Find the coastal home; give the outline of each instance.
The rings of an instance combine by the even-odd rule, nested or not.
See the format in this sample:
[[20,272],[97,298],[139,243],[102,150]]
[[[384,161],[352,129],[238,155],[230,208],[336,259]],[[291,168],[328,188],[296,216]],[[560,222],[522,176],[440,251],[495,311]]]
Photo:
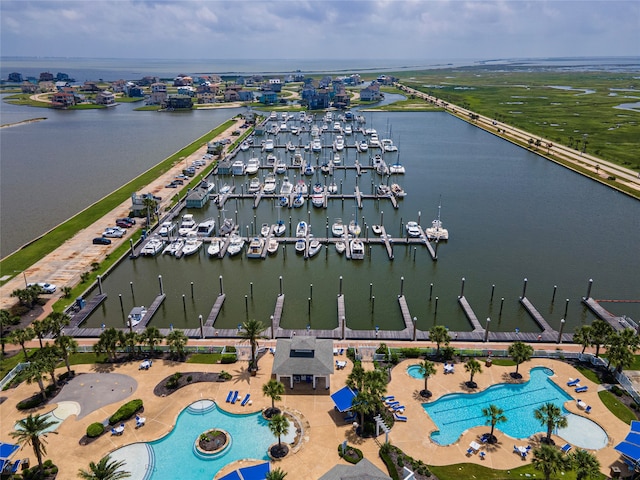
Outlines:
[[126,87],[127,83],[124,79],[120,79],[111,83],[111,88],[114,93],[121,93],[125,92]]
[[272,373],[279,382],[284,377],[289,379],[289,387],[293,389],[295,383],[312,383],[313,390],[316,388],[318,379],[324,379],[324,385],[325,389],[330,389],[330,376],[334,371],[333,341],[329,339],[318,339],[313,336],[294,336],[289,339],[281,338],[277,340],[272,369]]
[[259,102],[266,105],[274,104],[278,102],[278,96],[276,92],[270,91],[266,91],[261,94],[259,98]]
[[187,95],[191,97],[194,97],[196,92],[194,88],[191,86],[180,86],[182,87],[178,87],[177,92],[178,94],[183,95]]
[[128,97],[137,98],[143,98],[145,95],[144,89],[140,86],[130,83],[128,83],[125,90],[126,94]]
[[96,82],[92,81],[85,81],[81,88],[81,90],[85,92],[90,92],[97,93],[103,90],[102,89]]
[[224,100],[228,102],[232,102],[239,101],[239,99],[238,90],[234,88],[227,88],[224,93]]
[[189,76],[183,75],[181,74],[175,78],[173,83],[175,87],[185,86],[189,86],[193,84],[193,79]]
[[139,217],[146,216],[147,212],[147,207],[145,204],[145,199],[154,199],[155,203],[154,213],[157,212],[158,204],[160,200],[160,197],[155,197],[152,193],[148,193],[140,195],[134,192],[131,196],[132,203],[131,212],[131,216],[137,216]]
[[209,193],[204,189],[199,188],[195,188],[187,195],[186,202],[186,208],[203,208],[207,202],[209,197]]
[[372,81],[370,85],[364,88],[360,92],[360,99],[363,101],[377,101],[381,100],[382,96],[379,85],[376,81]]
[[163,102],[162,107],[167,110],[188,109],[192,109],[193,105],[193,102],[191,97],[187,95],[172,94],[167,96],[166,100]]
[[41,72],[39,78],[39,82],[45,82],[45,81],[49,82],[53,82],[55,77],[54,77],[52,73],[48,72]]
[[325,109],[329,107],[331,98],[330,93],[325,87],[321,89],[317,89],[314,95],[308,98],[308,106],[310,110]]
[[96,95],[95,99],[95,103],[99,105],[112,106],[116,105],[116,98],[114,93],[109,91],[102,91]]
[[196,95],[197,103],[200,104],[211,104],[216,102],[216,97],[214,93],[212,92],[198,92]]
[[39,89],[38,85],[32,83],[27,81],[26,81],[21,84],[21,92],[31,94],[36,93]]
[[23,82],[23,78],[21,73],[17,72],[12,72],[10,73],[9,73],[7,81],[11,83],[19,83]]
[[241,90],[237,92],[240,101],[247,101],[252,102],[254,99],[254,94],[252,91],[246,90]]
[[56,87],[54,82],[50,81],[42,81],[44,82],[39,82],[39,90],[42,92],[51,92],[56,91]]
[[160,81],[159,77],[153,76],[146,76],[141,79],[141,80],[137,82],[139,85],[146,86],[150,86],[156,83],[159,83]]
[[52,106],[58,108],[64,108],[75,105],[75,98],[72,92],[61,91],[63,92],[57,92],[51,97]]
[[151,84],[151,93],[148,100],[148,104],[155,105],[161,105],[166,100],[167,96],[167,85],[160,82],[155,83]]

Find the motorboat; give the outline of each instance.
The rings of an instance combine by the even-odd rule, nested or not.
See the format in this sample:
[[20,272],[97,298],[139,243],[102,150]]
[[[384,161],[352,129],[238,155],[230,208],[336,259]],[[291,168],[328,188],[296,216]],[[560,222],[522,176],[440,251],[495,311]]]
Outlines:
[[337,218],[332,225],[331,232],[332,230],[332,235],[335,237],[343,237],[345,234],[345,227],[340,218]]
[[273,154],[268,154],[266,157],[266,165],[269,166],[274,166],[277,162],[277,156]]
[[272,139],[267,139],[264,144],[263,146],[263,150],[266,152],[272,152],[274,149],[274,143]]
[[184,238],[178,237],[169,243],[163,250],[163,255],[166,254],[178,257],[182,255],[182,249],[184,245]]
[[127,326],[133,328],[140,324],[147,313],[147,309],[143,306],[133,307],[128,316]]
[[303,195],[301,194],[299,194],[295,196],[293,200],[292,205],[295,208],[301,208],[304,204],[305,200]]
[[300,179],[297,183],[295,187],[295,193],[303,195],[307,194],[308,190],[307,184],[306,184],[304,180]]
[[273,254],[277,253],[279,245],[278,241],[275,237],[271,237],[268,241],[267,250],[268,254],[272,255]]
[[302,166],[303,162],[303,157],[301,153],[297,152],[294,155],[292,162],[292,165],[295,166],[299,167]]
[[235,223],[233,219],[229,218],[225,218],[220,226],[219,230],[219,234],[222,236],[228,235],[233,232],[233,231],[235,227]]
[[264,249],[265,239],[263,238],[256,237],[251,240],[247,249],[247,258],[261,258],[263,247]]
[[402,187],[398,184],[397,183],[393,183],[390,188],[391,188],[391,193],[395,196],[399,198],[403,198],[406,194],[406,193]]
[[308,176],[312,176],[315,172],[315,171],[314,167],[310,164],[309,163],[305,166],[304,171],[304,175]]
[[246,151],[250,148],[250,144],[246,141],[241,143],[240,148],[241,151]]
[[378,196],[389,196],[391,193],[391,188],[387,185],[381,184],[377,186],[376,192]]
[[438,210],[438,217],[432,221],[432,226],[425,229],[425,234],[429,240],[434,240],[438,241],[443,240],[448,240],[448,230],[443,228],[442,227],[442,223],[440,217],[441,205],[439,205]]
[[298,253],[303,253],[306,249],[306,240],[302,238],[300,239],[298,239],[295,244],[295,251]]
[[255,177],[251,179],[248,189],[249,193],[256,193],[260,190],[261,186],[261,183],[259,177]]
[[289,196],[280,196],[278,201],[280,207],[285,208],[289,206]]
[[307,223],[303,221],[299,221],[296,228],[296,237],[300,238],[301,237],[306,237],[308,234],[308,227]]
[[245,174],[245,165],[243,161],[241,160],[237,160],[232,163],[231,170],[232,175],[236,176]]
[[254,157],[249,159],[245,168],[245,173],[248,175],[253,175],[257,173],[259,169],[260,165],[260,159],[256,157]]
[[266,194],[271,194],[275,192],[276,188],[276,178],[274,174],[270,173],[266,175],[263,188],[263,192]]
[[308,253],[308,257],[312,257],[316,255],[322,248],[322,245],[318,240],[314,239],[309,243]]
[[375,224],[371,226],[372,230],[372,231],[374,234],[379,235],[382,233],[382,227],[379,225]]
[[293,185],[286,176],[283,180],[280,190],[280,195],[285,196],[289,196],[293,191],[294,186]]
[[229,184],[225,183],[219,190],[219,193],[223,195],[230,193],[232,188]]
[[271,230],[271,228],[270,224],[266,223],[263,223],[260,230],[261,236],[266,237],[268,236]]
[[325,197],[323,193],[314,193],[312,196],[311,201],[313,206],[319,208],[324,206],[325,198]]
[[178,231],[179,235],[184,236],[189,232],[195,229],[197,225],[193,218],[193,214],[183,214],[181,222]]
[[399,162],[399,158],[397,161],[389,166],[389,172],[392,174],[404,174],[405,172],[405,167],[401,164]]
[[323,193],[324,191],[324,187],[321,183],[317,182],[316,182],[313,187],[313,192],[314,194]]
[[348,227],[348,231],[350,235],[356,236],[360,235],[361,231],[361,227],[360,226],[357,222],[356,220],[351,220],[349,223]]
[[341,132],[342,130],[342,129],[341,125],[339,121],[335,121],[333,125],[333,131],[336,132]]
[[152,235],[148,240],[143,247],[140,252],[141,255],[146,256],[154,256],[161,252],[164,248],[165,242],[159,235]]
[[362,153],[362,152],[366,152],[368,149],[368,145],[366,141],[367,140],[363,140],[357,144],[357,150]]
[[320,167],[321,172],[324,174],[329,174],[331,171],[332,167],[332,163],[330,162],[324,162]]
[[365,254],[364,244],[359,238],[355,238],[350,241],[351,259],[356,260],[360,260],[364,259],[364,252]]
[[320,132],[320,131],[319,127],[315,124],[311,127],[310,133],[312,137],[316,137],[319,136]]
[[336,194],[338,192],[338,188],[336,183],[333,181],[327,186],[328,193],[332,194]]
[[344,137],[341,135],[337,135],[334,142],[334,149],[338,152],[343,150],[345,145],[344,142]]
[[233,235],[230,241],[229,245],[227,249],[227,254],[230,256],[234,256],[240,253],[244,246],[245,240],[238,235]]
[[207,249],[207,254],[210,256],[215,257],[219,256],[220,251],[222,246],[222,240],[218,237],[214,237],[211,241]]
[[387,138],[388,139],[382,139],[380,142],[382,147],[385,152],[394,152],[398,151],[398,149],[396,145],[394,145],[392,140]]
[[417,222],[413,221],[409,221],[406,225],[406,230],[408,235],[412,237],[420,237],[421,235],[421,231],[420,227]]
[[289,131],[289,128],[286,122],[282,122],[279,128],[279,132],[281,132],[285,133]]
[[286,147],[287,151],[294,151],[296,150],[296,146],[290,141],[286,144]]
[[339,241],[335,243],[335,248],[337,252],[337,253],[342,254],[346,250],[346,246],[344,242],[345,241]]
[[322,144],[320,139],[319,138],[315,138],[312,142],[311,146],[311,150],[314,152],[318,153],[321,152],[322,148]]
[[172,235],[176,230],[177,228],[177,224],[173,222],[169,221],[164,221],[161,225],[159,229],[158,234],[164,237],[168,237]]
[[182,250],[182,254],[186,256],[192,255],[199,251],[203,243],[202,239],[200,239],[195,231],[192,231],[187,234],[184,245]]
[[381,175],[388,175],[390,172],[389,168],[384,160],[383,160],[377,164],[376,168],[376,172]]
[[215,229],[215,221],[212,217],[208,219],[199,223],[196,229],[197,235],[201,237],[208,237],[212,235]]
[[344,128],[344,132],[345,136],[349,136],[352,135],[353,131],[351,125],[347,124]]
[[286,227],[283,221],[279,220],[275,225],[273,231],[276,236],[282,236],[286,231]]
[[333,161],[332,159],[333,164],[338,165],[340,165],[342,160],[340,154],[336,152],[333,157]]
[[277,164],[276,162],[275,173],[278,174],[282,174],[286,173],[287,167],[286,162],[283,160],[278,160]]

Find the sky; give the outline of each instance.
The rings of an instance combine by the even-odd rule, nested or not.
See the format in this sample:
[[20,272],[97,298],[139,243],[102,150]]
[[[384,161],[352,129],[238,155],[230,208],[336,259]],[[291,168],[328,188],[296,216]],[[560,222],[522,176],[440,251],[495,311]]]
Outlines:
[[267,0],[263,1],[241,0],[224,1],[212,0],[0,0],[0,52],[2,56],[199,59],[301,59],[306,58],[365,59],[480,59],[585,56],[640,56],[640,1],[528,0]]

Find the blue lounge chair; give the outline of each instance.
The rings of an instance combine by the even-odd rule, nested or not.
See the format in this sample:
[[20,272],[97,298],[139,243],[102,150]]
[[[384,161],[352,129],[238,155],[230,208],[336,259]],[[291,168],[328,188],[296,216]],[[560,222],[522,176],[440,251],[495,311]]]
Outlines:
[[248,392],[242,401],[240,405],[244,407],[248,402],[250,398],[250,394]]
[[564,453],[568,453],[572,448],[573,447],[569,444],[567,443],[561,447],[561,451]]
[[397,421],[401,421],[405,422],[409,419],[407,417],[399,414],[395,412],[394,413],[394,417]]
[[391,408],[395,411],[400,410],[404,410],[405,408],[405,406],[403,405],[395,405]]
[[339,351],[339,355],[343,355],[344,353],[344,348],[341,348]]
[[490,434],[486,433],[482,435],[480,439],[482,443],[487,443],[490,438]]
[[585,413],[590,413],[592,408],[589,404],[585,409]]
[[468,448],[467,453],[466,451],[467,455],[467,456],[471,456],[474,452],[475,451],[471,448]]
[[582,393],[587,391],[588,389],[588,387],[586,386],[580,386],[575,389],[576,394],[577,393]]
[[237,400],[239,395],[239,391],[234,391],[231,399],[231,403],[234,404],[235,404]]
[[386,405],[391,408],[393,408],[395,406],[401,404],[399,403],[401,402],[393,400],[395,401],[386,402]]
[[382,400],[385,402],[390,401],[394,401],[395,399],[396,398],[392,395],[388,395],[390,396],[386,396],[382,397]]
[[233,396],[233,391],[229,391],[229,392],[226,398],[226,403],[230,403]]
[[486,453],[483,451],[482,450],[479,454],[479,457],[483,460],[485,459]]
[[574,379],[573,379],[567,382],[567,386],[573,387],[577,385],[580,381],[580,379],[578,378]]
[[11,474],[15,474],[18,470],[18,468],[21,462],[21,460],[16,460],[10,468],[9,470]]

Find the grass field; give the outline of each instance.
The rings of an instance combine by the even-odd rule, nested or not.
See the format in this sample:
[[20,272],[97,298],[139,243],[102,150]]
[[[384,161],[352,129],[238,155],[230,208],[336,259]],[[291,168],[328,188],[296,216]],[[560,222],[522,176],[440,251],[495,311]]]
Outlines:
[[535,135],[594,155],[640,172],[640,159],[636,153],[640,148],[640,110],[626,110],[614,108],[620,104],[637,102],[640,98],[640,81],[637,74],[612,72],[562,72],[505,70],[497,71],[484,68],[469,68],[457,70],[438,70],[418,72],[402,72],[400,79],[401,83],[444,100],[530,132]]

